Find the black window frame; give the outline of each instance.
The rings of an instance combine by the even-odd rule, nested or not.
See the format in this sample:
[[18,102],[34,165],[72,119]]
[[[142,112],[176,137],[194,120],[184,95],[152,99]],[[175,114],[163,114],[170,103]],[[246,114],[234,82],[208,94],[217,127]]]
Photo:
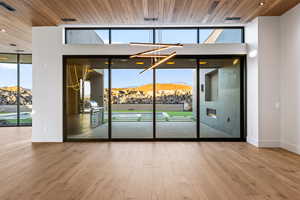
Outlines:
[[[16,103],[17,109],[17,123],[15,124],[4,125],[0,125],[0,129],[2,127],[31,127],[33,123],[29,124],[20,123],[20,76],[21,78],[20,70],[21,64],[23,64],[25,63],[22,63],[20,57],[24,55],[31,56],[33,55],[31,54],[23,54],[17,53],[19,54],[13,53],[0,53],[0,54],[5,55],[13,55],[17,56],[16,59],[16,63],[12,63],[17,65],[17,76],[16,74],[17,86],[18,90],[17,91],[17,105]],[[0,62],[3,63],[7,63],[5,62]],[[12,64],[11,62],[10,64]]]
[[109,44],[112,44],[112,30],[139,30],[137,29],[143,30],[148,29],[152,29],[153,32],[152,37],[153,35],[153,41],[155,44],[156,40],[156,30],[163,29],[195,29],[197,30],[196,41],[198,42],[193,44],[201,44],[200,42],[199,33],[201,29],[237,29],[241,30],[241,43],[237,44],[241,44],[245,43],[245,30],[244,26],[198,26],[192,27],[194,26],[186,27],[179,27],[173,26],[167,27],[163,26],[161,27],[65,27],[64,32],[65,30],[65,34],[64,43],[68,45],[67,41],[68,33],[67,35],[68,30],[102,30],[104,29],[109,31]]
[[[111,103],[109,103],[109,109],[108,138],[80,138],[76,139],[67,137],[67,129],[66,103],[66,64],[68,58],[106,58],[109,63],[109,100],[111,97],[111,63],[113,59],[127,58],[128,59],[130,55],[62,55],[63,63],[63,83],[62,81],[63,89],[63,142],[83,142],[106,141],[204,141],[227,142],[245,142],[247,134],[247,108],[246,104],[247,94],[247,73],[246,75],[247,68],[246,59],[246,55],[177,55],[176,58],[188,58],[195,59],[196,63],[197,79],[196,84],[197,84],[196,88],[197,92],[196,97],[198,102],[200,102],[200,81],[199,72],[201,67],[199,61],[203,59],[222,59],[239,58],[241,63],[240,68],[241,71],[240,76],[240,89],[241,87],[240,96],[240,138],[216,138],[212,137],[208,138],[202,138],[200,132],[200,105],[201,104],[197,103],[197,114],[196,112],[197,119],[196,134],[196,138],[160,138],[156,137],[156,131],[155,118],[156,112],[155,103],[155,96],[153,96],[153,138],[112,138],[111,127],[112,122],[111,117]],[[153,83],[155,83],[155,74],[155,68],[153,74]],[[155,84],[154,85],[154,92],[155,94]]]

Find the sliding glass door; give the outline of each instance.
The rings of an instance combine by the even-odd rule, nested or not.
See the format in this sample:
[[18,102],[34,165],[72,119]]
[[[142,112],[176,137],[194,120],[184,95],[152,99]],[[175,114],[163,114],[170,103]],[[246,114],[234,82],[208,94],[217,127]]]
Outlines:
[[156,101],[156,138],[197,138],[197,111],[196,107],[197,97],[197,68],[196,59],[173,59],[162,65],[156,70],[156,82],[155,87]]
[[108,116],[109,100],[109,64],[108,59],[89,59],[71,58],[66,61],[65,72],[65,89],[64,87],[65,94],[64,111],[65,115],[64,120],[65,121],[64,130],[67,134],[67,138],[72,139],[102,139],[108,138],[109,122]]
[[228,59],[224,58],[222,59],[203,59],[199,62],[200,68],[199,72],[200,84],[200,138],[240,138],[241,132],[241,93],[241,60],[237,58]]
[[14,126],[18,125],[18,100],[17,102],[18,96],[18,74],[17,55],[15,54],[0,54],[0,126]]
[[97,56],[76,58],[72,57],[66,59],[64,83],[64,118],[65,138],[70,139],[198,139],[213,140],[242,139],[243,119],[243,61],[241,57],[206,58],[204,59],[192,57],[175,58],[170,60],[153,70],[148,70],[143,73],[139,73],[151,66],[152,59],[131,59],[125,56],[118,58],[97,58]]
[[111,108],[112,130],[111,128],[112,138],[153,138],[153,71],[149,70],[142,74],[139,73],[145,68],[149,67],[151,63],[149,59],[112,59],[111,68]]

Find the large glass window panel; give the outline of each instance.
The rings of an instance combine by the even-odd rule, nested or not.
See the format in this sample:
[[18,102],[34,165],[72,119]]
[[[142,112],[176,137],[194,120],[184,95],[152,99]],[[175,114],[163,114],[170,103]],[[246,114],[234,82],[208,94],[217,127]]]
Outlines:
[[241,91],[241,83],[240,58],[234,59],[204,59],[200,61],[200,69],[199,73],[200,81],[200,138],[240,138],[240,124],[241,112],[240,108],[241,102],[240,103]]
[[17,99],[18,93],[17,70],[17,55],[13,54],[0,54],[0,126],[13,126],[17,125],[18,114],[17,113]]
[[242,43],[242,29],[200,29],[199,32],[199,40],[200,44],[222,43]]
[[150,66],[150,59],[113,59],[112,62],[111,78],[112,88],[111,94],[112,122],[112,138],[153,138],[153,74],[152,69],[142,74],[138,74],[145,68]]
[[32,57],[31,55],[20,55],[20,116],[20,125],[31,125],[32,123],[32,59],[31,61]]
[[66,43],[69,44],[109,44],[109,30],[107,29],[66,29]]
[[197,107],[197,76],[196,69],[197,67],[195,59],[173,59],[160,66],[156,69],[156,119],[156,138],[196,138],[197,122],[196,105]]
[[156,32],[156,43],[173,43],[192,44],[196,44],[197,42],[197,29],[157,29]]
[[111,32],[112,43],[115,44],[121,44],[133,42],[137,42],[152,43],[153,41],[153,30],[151,29],[113,29]]
[[70,59],[67,60],[65,75],[66,73],[65,82],[65,120],[66,124],[65,126],[68,139],[83,139],[104,138],[108,138],[108,79],[109,75],[108,66],[108,59]]

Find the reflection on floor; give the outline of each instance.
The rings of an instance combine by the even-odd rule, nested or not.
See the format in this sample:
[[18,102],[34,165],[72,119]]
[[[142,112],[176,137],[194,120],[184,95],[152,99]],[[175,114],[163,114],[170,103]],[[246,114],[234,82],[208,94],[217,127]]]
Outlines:
[[[153,122],[116,122],[112,121],[112,138],[152,138],[153,130]],[[157,138],[196,138],[196,122],[156,122],[156,132]],[[68,138],[108,138],[108,122],[91,130],[89,120],[89,115],[82,115],[79,120],[72,120],[72,126],[69,126],[68,134]],[[230,138],[234,136],[221,131],[210,127],[200,122],[200,129],[201,137],[206,138]]]

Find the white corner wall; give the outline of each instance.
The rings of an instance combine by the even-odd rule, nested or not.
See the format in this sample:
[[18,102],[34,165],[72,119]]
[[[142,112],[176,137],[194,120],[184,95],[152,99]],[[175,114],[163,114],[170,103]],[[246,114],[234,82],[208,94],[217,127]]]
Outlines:
[[247,68],[247,141],[252,144],[259,147],[278,147],[280,144],[280,103],[279,81],[280,53],[280,38],[279,29],[280,31],[279,17],[258,17],[246,26],[245,33],[245,40],[248,45]]
[[248,45],[247,66],[247,142],[248,142],[258,147],[259,133],[259,122],[258,105],[259,107],[258,98],[258,72],[258,17],[250,23],[245,27],[245,40]]
[[248,24],[245,29],[245,40],[248,45],[247,68],[247,141],[252,144],[258,147],[281,147],[300,154],[300,66],[299,62],[300,42],[300,3],[298,5],[280,17],[259,17]]
[[33,36],[32,34],[33,42],[33,52],[32,56],[33,66],[33,111],[32,142],[62,142],[63,138],[62,126],[63,114],[62,110],[63,106],[62,99],[62,84],[63,80],[62,73],[62,58],[60,52],[61,52],[62,40],[63,36],[61,31],[58,31],[57,27],[38,27],[33,29]]
[[281,111],[281,119],[280,123],[281,127],[281,145],[282,147],[294,152],[300,154],[300,3],[298,5],[280,17],[281,32],[281,63],[280,70],[281,80],[280,89]]
[[[63,60],[63,55],[125,55],[132,54],[146,50],[148,48],[142,47],[135,47],[124,44],[104,45],[63,45],[64,27],[33,27],[32,32],[33,46],[32,44],[33,66],[33,121],[32,142],[63,142]],[[247,53],[246,44],[207,44],[203,45],[193,44],[186,44],[183,48],[178,50],[176,54],[183,55],[228,55],[237,54],[241,55]]]

